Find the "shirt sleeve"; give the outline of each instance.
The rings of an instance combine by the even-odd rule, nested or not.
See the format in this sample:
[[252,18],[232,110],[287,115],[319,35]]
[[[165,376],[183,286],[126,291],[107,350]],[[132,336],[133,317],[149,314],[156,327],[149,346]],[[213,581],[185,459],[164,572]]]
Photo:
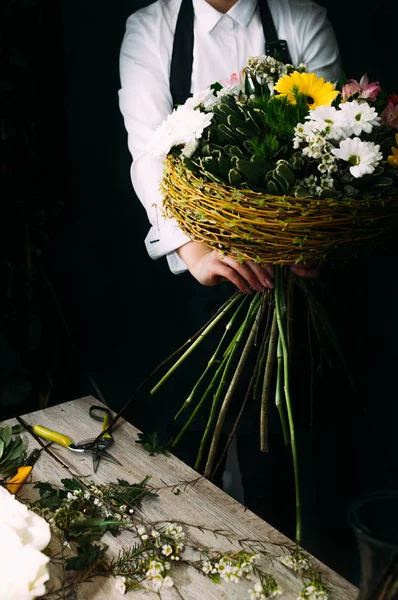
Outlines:
[[150,257],[154,259],[167,255],[170,268],[176,274],[186,270],[185,264],[174,251],[189,240],[178,226],[174,219],[165,218],[162,209],[162,198],[159,187],[163,171],[163,162],[148,153],[147,148],[151,135],[172,110],[172,99],[170,94],[167,61],[160,59],[160,53],[165,44],[160,41],[161,29],[160,17],[153,12],[145,13],[139,11],[129,17],[126,24],[126,30],[121,46],[119,63],[121,87],[119,91],[119,104],[128,137],[128,146],[132,157],[131,178],[135,193],[145,208],[150,222],[152,226],[145,240],[145,244]]
[[298,41],[299,54],[297,64],[302,63],[306,65],[308,72],[315,72],[318,76],[323,78],[336,84],[340,78],[341,72],[341,66],[339,48],[333,28],[327,16],[327,12],[325,8],[313,2],[306,1],[302,2],[293,0],[292,4],[296,7],[297,14],[293,14],[293,23],[296,23],[296,29],[298,37]]

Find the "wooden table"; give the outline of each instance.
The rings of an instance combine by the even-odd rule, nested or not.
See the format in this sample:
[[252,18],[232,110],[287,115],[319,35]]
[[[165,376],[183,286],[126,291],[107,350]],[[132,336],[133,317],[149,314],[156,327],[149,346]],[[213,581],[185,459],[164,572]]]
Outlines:
[[[67,467],[78,476],[88,476],[98,484],[125,478],[132,483],[141,481],[146,475],[150,475],[150,484],[155,487],[167,485],[172,487],[162,489],[158,498],[145,499],[141,508],[145,518],[152,521],[164,520],[181,522],[229,532],[238,538],[248,540],[262,540],[273,556],[283,555],[274,543],[289,545],[291,541],[206,479],[200,478],[195,485],[184,486],[183,482],[196,480],[199,474],[172,455],[151,455],[135,442],[140,431],[121,418],[117,423],[113,432],[115,440],[111,453],[123,463],[122,467],[102,460],[97,473],[93,475],[91,458],[75,454],[60,446],[52,445],[50,450],[63,460],[65,467],[44,451],[32,472],[33,481],[50,481],[55,484],[59,483],[61,478],[72,477]],[[34,412],[23,416],[24,421],[31,425],[36,423],[69,435],[75,442],[92,437],[99,429],[99,425],[90,418],[88,412],[91,404],[102,404],[90,396]],[[238,600],[249,599],[248,582],[215,584],[191,567],[182,566],[173,569],[171,574],[178,589],[170,588],[162,593],[163,599],[208,600],[219,599]],[[296,600],[302,588],[301,580],[277,560],[262,558],[260,564],[267,571],[273,574],[283,589],[282,599]],[[358,593],[357,588],[311,556],[330,590],[330,600],[356,600]],[[114,578],[96,578],[93,582],[82,585],[79,591],[79,600],[114,600],[122,598],[115,588]],[[199,547],[213,547],[224,550],[240,549],[238,543],[208,531],[203,532],[193,527],[185,528],[191,541]],[[132,532],[124,532],[116,538],[108,534],[104,540],[109,544],[111,553],[116,553],[122,546],[130,546],[134,538]],[[30,433],[26,432],[21,435],[26,439],[29,451],[39,445]],[[129,597],[139,600],[152,597],[144,592],[130,592]],[[25,485],[18,494],[27,497],[34,492],[33,486]],[[171,488],[178,484],[180,492],[177,496]],[[14,424],[16,420],[12,419],[2,424]]]

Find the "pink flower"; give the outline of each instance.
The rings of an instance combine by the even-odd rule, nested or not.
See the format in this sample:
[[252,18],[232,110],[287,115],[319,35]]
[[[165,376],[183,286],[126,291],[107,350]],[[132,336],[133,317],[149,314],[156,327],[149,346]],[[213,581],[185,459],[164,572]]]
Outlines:
[[220,83],[221,83],[225,86],[240,86],[243,84],[244,70],[243,68],[241,71],[232,73],[229,80],[221,80]]
[[347,80],[347,84],[343,86],[342,92],[342,96],[343,102],[347,101],[349,98],[355,94],[359,94],[355,99],[361,99],[375,101],[379,92],[380,92],[381,88],[378,81],[370,83],[367,74],[365,74],[358,83],[356,80],[352,79]]
[[383,112],[382,111],[381,117],[386,124],[393,128],[398,129],[398,104],[393,105],[393,102],[389,102]]

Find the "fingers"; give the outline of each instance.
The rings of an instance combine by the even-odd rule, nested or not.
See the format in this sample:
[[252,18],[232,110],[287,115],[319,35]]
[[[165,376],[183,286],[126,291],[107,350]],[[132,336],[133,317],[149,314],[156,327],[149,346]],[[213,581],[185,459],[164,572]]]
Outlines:
[[[248,294],[252,294],[252,287],[248,283],[245,278],[240,275],[238,271],[235,270],[226,264],[217,264],[217,280],[214,284],[218,283],[220,281],[227,280],[234,284],[241,292]],[[257,291],[262,291],[261,289]]]
[[259,264],[252,261],[247,261],[245,264],[251,269],[256,276],[261,285],[264,287],[272,289],[274,286],[273,280],[274,274],[273,266],[270,264]]
[[242,263],[240,263],[230,257],[224,257],[223,261],[235,271],[255,290],[261,292],[262,292],[266,286],[268,288],[273,287],[272,279],[266,270],[262,268],[262,266],[256,263],[247,261]]

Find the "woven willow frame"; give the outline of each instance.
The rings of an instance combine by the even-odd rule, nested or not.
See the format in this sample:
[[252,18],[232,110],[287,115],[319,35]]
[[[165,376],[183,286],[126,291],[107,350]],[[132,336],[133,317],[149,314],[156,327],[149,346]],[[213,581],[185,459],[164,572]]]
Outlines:
[[198,241],[240,260],[252,260],[277,264],[289,262],[321,262],[329,258],[346,259],[369,247],[369,243],[397,224],[398,210],[398,198],[378,199],[304,199],[287,196],[274,196],[246,189],[238,189],[199,178],[175,157],[168,155],[161,187],[164,209],[166,217],[174,217],[181,228],[193,241]]

